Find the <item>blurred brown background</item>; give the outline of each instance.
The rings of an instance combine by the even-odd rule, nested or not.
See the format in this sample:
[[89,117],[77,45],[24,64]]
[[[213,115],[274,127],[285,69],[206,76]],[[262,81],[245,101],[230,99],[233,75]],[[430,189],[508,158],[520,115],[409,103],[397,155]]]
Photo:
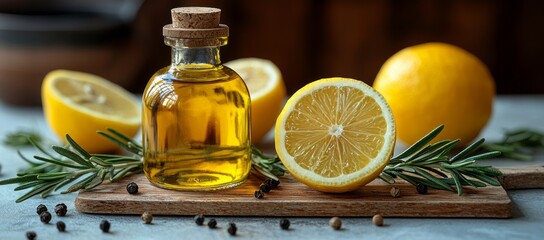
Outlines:
[[[0,4],[0,13],[16,13],[26,9],[26,16],[46,15],[52,6],[68,11],[84,6],[78,12],[89,10],[107,12],[108,16],[125,14],[120,28],[109,29],[118,36],[103,34],[101,41],[90,43],[83,41],[46,43],[36,41],[25,45],[18,41],[6,41],[6,36],[2,33],[2,20],[0,15],[0,83],[4,85],[5,79],[31,71],[34,65],[26,63],[24,71],[15,71],[5,66],[6,58],[20,58],[12,49],[9,56],[5,52],[15,47],[28,54],[28,49],[34,49],[33,53],[53,48],[74,50],[101,51],[105,54],[117,51],[113,56],[77,56],[83,60],[71,69],[94,72],[137,92],[141,92],[152,73],[170,62],[170,49],[163,44],[161,31],[164,24],[170,23],[169,8],[181,6],[209,6],[222,8],[222,22],[230,26],[231,34],[229,44],[222,49],[222,61],[245,57],[257,57],[269,59],[276,63],[282,71],[290,94],[305,84],[319,78],[336,76],[349,77],[372,83],[381,66],[391,55],[405,47],[426,42],[440,41],[457,45],[473,53],[488,65],[495,79],[498,94],[517,94],[544,93],[544,75],[541,70],[543,64],[544,46],[544,1],[534,0],[462,0],[458,1],[438,0],[417,0],[407,1],[397,0],[375,1],[337,0],[262,1],[242,0],[221,1],[203,0],[170,0],[152,1],[123,0],[71,1],[67,0],[43,1],[20,0],[15,3]],[[26,78],[41,80],[40,75],[48,68],[57,68],[54,63],[64,57],[49,53],[48,64],[40,69],[38,74]],[[34,6],[39,2],[48,2],[47,12],[29,13],[29,4]],[[128,13],[132,6],[133,15]]]

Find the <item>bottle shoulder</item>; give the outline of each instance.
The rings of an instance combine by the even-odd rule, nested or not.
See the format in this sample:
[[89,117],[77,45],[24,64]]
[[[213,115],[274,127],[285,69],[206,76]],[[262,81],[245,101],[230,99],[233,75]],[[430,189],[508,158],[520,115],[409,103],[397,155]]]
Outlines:
[[158,70],[150,79],[146,87],[145,92],[152,91],[163,91],[159,89],[166,89],[185,88],[189,87],[194,88],[211,88],[228,86],[228,87],[244,93],[249,94],[248,88],[240,76],[233,70],[222,65],[218,67],[202,69],[194,68],[173,68],[169,66]]
[[197,65],[192,66],[180,67],[174,67],[170,66],[163,68],[159,70],[152,76],[150,80],[160,79],[165,80],[180,82],[193,82],[197,83],[206,82],[241,81],[241,77],[233,70],[223,65],[211,67],[201,67]]

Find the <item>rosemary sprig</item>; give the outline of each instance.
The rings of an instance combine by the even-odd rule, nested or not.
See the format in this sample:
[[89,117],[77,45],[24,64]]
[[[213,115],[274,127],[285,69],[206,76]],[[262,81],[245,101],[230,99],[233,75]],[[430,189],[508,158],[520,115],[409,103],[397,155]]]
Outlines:
[[33,196],[38,195],[45,197],[67,185],[73,184],[61,193],[68,193],[77,191],[83,189],[91,189],[99,185],[106,179],[113,182],[131,174],[137,173],[142,171],[141,150],[134,142],[115,130],[108,129],[108,133],[99,133],[135,154],[132,156],[127,156],[103,154],[93,154],[89,153],[80,146],[68,135],[66,135],[67,142],[69,143],[67,147],[52,146],[53,153],[44,149],[41,145],[31,138],[28,141],[45,156],[34,156],[35,161],[27,158],[18,150],[19,156],[25,161],[29,163],[30,167],[19,171],[16,177],[0,181],[0,185],[13,184],[20,184],[14,191],[32,189],[16,200],[17,204]]
[[486,144],[482,145],[482,148],[491,151],[498,151],[502,152],[504,157],[512,159],[525,161],[532,160],[536,152],[544,150],[544,132],[540,132],[535,130],[527,129],[519,129],[515,130],[506,132],[503,140],[499,142]]
[[451,152],[458,144],[460,140],[444,140],[431,144],[427,144],[441,132],[444,127],[442,124],[403,152],[392,158],[379,177],[389,183],[394,183],[397,177],[402,179],[414,185],[423,184],[429,187],[441,190],[457,191],[458,195],[463,195],[463,186],[484,187],[487,185],[500,186],[496,178],[502,174],[500,171],[492,167],[478,164],[477,160],[496,157],[500,155],[501,151],[495,151],[472,155],[484,142],[484,138],[475,142],[462,150],[454,156],[450,156]]
[[3,142],[4,145],[16,148],[24,147],[28,146],[32,146],[31,140],[35,142],[41,142],[42,138],[39,133],[33,130],[26,129],[22,129],[14,132],[8,133],[4,139]]
[[[123,134],[113,129],[107,129],[108,132],[97,132],[101,135],[132,154],[132,156],[104,154],[90,154],[80,146],[67,134],[68,147],[52,146],[53,153],[44,149],[33,137],[39,135],[27,132],[17,132],[18,136],[25,136],[30,145],[34,147],[45,156],[34,156],[35,161],[27,158],[18,150],[19,156],[25,161],[29,163],[31,167],[18,171],[17,177],[0,181],[0,185],[13,184],[21,184],[15,188],[16,191],[33,188],[28,192],[15,201],[21,202],[35,195],[46,197],[53,192],[77,180],[74,184],[61,193],[69,193],[84,189],[91,189],[97,186],[107,179],[114,182],[128,175],[142,172],[142,146]],[[286,170],[277,156],[265,154],[254,146],[252,146],[252,172],[256,176],[278,180],[278,176],[283,176]]]

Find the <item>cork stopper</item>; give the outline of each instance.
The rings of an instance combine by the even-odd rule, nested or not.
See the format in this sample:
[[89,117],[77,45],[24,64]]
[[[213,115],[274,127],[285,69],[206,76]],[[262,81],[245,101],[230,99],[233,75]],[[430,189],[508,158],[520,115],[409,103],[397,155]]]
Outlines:
[[229,27],[220,23],[220,18],[221,10],[216,8],[198,7],[181,7],[179,8],[175,8],[171,10],[172,24],[165,25],[163,28],[163,35],[167,37],[191,39],[199,39],[214,38],[227,37],[229,33]]

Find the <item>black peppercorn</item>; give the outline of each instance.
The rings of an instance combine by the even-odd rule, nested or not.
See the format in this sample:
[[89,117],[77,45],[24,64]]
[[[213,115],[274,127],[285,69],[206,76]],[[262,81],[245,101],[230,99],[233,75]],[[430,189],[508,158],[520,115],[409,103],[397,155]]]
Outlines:
[[281,182],[273,179],[267,179],[265,182],[265,184],[269,185],[271,189],[273,189],[277,188],[280,183]]
[[287,219],[281,219],[280,221],[280,225],[281,229],[286,230],[288,230],[290,225],[290,221]]
[[33,231],[27,231],[26,234],[27,239],[30,240],[34,240],[36,238],[37,234]]
[[229,226],[227,230],[229,234],[233,236],[236,235],[237,229],[237,228],[235,223],[229,223]]
[[66,226],[64,222],[60,221],[59,220],[56,224],[56,226],[59,232],[65,232]]
[[134,194],[138,193],[138,185],[134,182],[129,182],[131,183],[127,184],[126,189],[129,194]]
[[101,230],[105,233],[109,232],[111,225],[109,222],[110,221],[104,220],[102,220],[99,226]]
[[428,190],[428,187],[426,185],[419,183],[418,185],[417,183],[416,189],[419,194],[426,194]]
[[217,221],[214,219],[210,219],[208,223],[208,227],[212,229],[215,228],[216,228],[217,224]]
[[260,184],[259,189],[261,192],[266,193],[270,192],[271,188],[270,185],[263,183],[264,184]]
[[52,215],[47,211],[45,211],[40,214],[40,221],[43,223],[47,223],[45,224],[49,223],[52,217]]
[[262,191],[258,190],[257,192],[256,190],[254,194],[255,198],[260,199],[264,197],[264,193]]
[[37,207],[37,214],[39,215],[43,212],[48,210],[46,206],[42,204],[39,204]]
[[200,215],[196,215],[194,218],[195,223],[198,225],[203,225],[204,223],[205,218],[204,217],[202,214],[198,214]]
[[55,206],[55,212],[57,216],[65,216],[67,212],[67,207],[64,203],[60,203]]

